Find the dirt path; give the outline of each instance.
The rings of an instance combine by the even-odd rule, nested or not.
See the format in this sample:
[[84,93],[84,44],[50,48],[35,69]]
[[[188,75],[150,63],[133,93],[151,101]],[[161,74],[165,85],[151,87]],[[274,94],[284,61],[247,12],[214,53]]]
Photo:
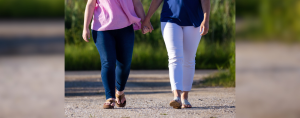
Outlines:
[[[132,71],[126,87],[127,105],[125,108],[117,108],[113,110],[106,110],[102,109],[102,106],[105,101],[105,97],[103,88],[100,77],[100,71],[72,72],[66,72],[65,85],[65,116],[68,117],[123,117],[131,118],[140,117],[187,117],[185,116],[194,117],[216,117],[220,118],[222,117],[226,118],[235,116],[235,88],[193,88],[190,94],[189,99],[194,108],[190,109],[183,109],[179,110],[171,108],[168,104],[172,97],[171,89],[168,77],[168,71],[164,70],[158,71]],[[198,70],[195,75],[195,81],[199,81],[202,77],[217,71],[205,70]]]

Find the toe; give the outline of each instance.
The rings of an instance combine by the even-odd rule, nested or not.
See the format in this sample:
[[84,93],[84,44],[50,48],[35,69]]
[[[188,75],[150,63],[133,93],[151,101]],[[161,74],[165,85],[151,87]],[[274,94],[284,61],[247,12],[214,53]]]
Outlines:
[[121,101],[121,103],[124,103],[126,100],[125,96]]
[[114,100],[117,102],[115,103],[120,104],[120,102],[118,98]]

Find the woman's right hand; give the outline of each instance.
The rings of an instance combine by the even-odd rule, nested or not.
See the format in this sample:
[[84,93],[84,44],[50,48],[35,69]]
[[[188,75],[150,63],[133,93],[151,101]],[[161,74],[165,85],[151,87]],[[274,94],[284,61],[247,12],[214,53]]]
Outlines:
[[82,35],[83,39],[87,42],[89,42],[88,39],[90,39],[90,31],[87,27],[87,29],[84,29]]
[[146,30],[145,31],[149,32],[151,33],[153,29],[152,25],[151,24],[150,19],[148,19],[146,18],[143,22],[142,20],[142,25],[141,26],[143,34],[147,33],[145,32],[144,33],[144,27]]

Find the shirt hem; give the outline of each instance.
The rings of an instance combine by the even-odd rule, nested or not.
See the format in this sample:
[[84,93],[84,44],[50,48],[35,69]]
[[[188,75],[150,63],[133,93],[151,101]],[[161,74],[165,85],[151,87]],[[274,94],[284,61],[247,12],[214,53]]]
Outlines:
[[[167,22],[174,23],[180,26],[195,26],[193,24],[191,25],[184,24],[176,22],[172,20],[160,20],[160,22]],[[199,27],[199,26],[198,25],[198,27]]]
[[133,24],[129,24],[129,25],[118,27],[120,28],[101,28],[101,27],[96,29],[92,27],[91,30],[100,31],[105,31],[112,30],[116,30],[124,28],[129,26]]

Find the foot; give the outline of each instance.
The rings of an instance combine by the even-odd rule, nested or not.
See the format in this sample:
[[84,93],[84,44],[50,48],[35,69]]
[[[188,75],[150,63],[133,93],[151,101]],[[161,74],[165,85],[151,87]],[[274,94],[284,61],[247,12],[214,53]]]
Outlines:
[[106,105],[116,106],[115,105],[114,101],[113,103],[110,103],[108,100],[114,100],[112,101],[116,100],[114,98],[111,98],[107,99],[107,101],[103,104]]
[[181,101],[179,97],[175,97],[174,100],[173,99],[170,103],[170,107],[171,106],[175,109],[181,109],[181,105],[182,105]]
[[182,108],[192,108],[192,106],[188,101],[187,99],[183,99],[182,102]]
[[[126,98],[124,96],[121,100],[117,98],[116,99],[117,104],[123,104],[124,102],[125,100],[126,102]],[[116,91],[116,94],[121,95],[125,94],[124,93],[124,91]]]

